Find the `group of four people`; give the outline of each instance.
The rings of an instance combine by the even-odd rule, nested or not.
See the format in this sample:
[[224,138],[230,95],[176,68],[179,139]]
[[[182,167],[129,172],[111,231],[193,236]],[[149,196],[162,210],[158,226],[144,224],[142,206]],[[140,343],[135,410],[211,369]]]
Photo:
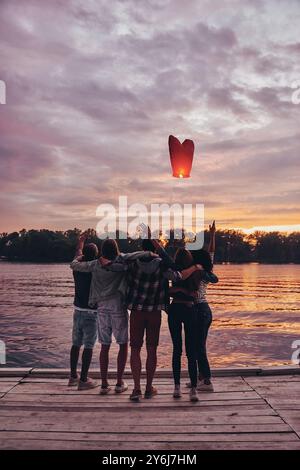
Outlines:
[[[198,401],[197,391],[213,391],[210,368],[206,350],[206,339],[212,319],[211,311],[206,299],[206,287],[209,282],[215,283],[219,280],[213,272],[213,256],[215,248],[215,222],[210,227],[210,239],[208,251],[203,249],[191,252],[183,248],[178,248],[174,260],[170,257],[157,240],[144,239],[142,243],[143,250],[126,254],[120,253],[117,242],[111,238],[102,242],[100,258],[96,244],[85,244],[86,234],[80,236],[75,258],[71,264],[75,285],[74,313],[72,346],[70,356],[71,375],[69,381],[69,386],[78,386],[79,391],[95,388],[98,384],[87,376],[97,336],[101,345],[100,356],[101,387],[100,394],[105,395],[111,391],[108,381],[109,352],[113,335],[118,345],[116,393],[122,393],[129,388],[123,379],[127,359],[129,335],[131,351],[130,361],[134,385],[130,400],[139,401],[142,396],[141,387],[141,351],[145,335],[147,352],[146,367],[146,387],[143,398],[151,398],[157,394],[157,389],[152,385],[157,363],[157,349],[159,342],[162,309],[168,314],[168,323],[173,345],[172,366],[175,386],[173,395],[175,399],[181,397],[180,384],[182,348],[182,325],[184,328],[186,353],[188,361],[190,401]],[[80,350],[83,344],[81,376],[76,375]]]

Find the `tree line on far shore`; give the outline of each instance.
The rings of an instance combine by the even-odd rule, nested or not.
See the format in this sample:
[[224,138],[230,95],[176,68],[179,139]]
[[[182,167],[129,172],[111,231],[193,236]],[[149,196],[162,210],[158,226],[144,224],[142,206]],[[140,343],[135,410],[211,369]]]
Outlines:
[[[216,230],[216,247],[215,262],[220,263],[243,263],[247,262],[270,263],[300,263],[300,232],[285,234],[278,232],[257,232],[247,235],[241,231],[233,230]],[[44,229],[38,230],[22,230],[18,232],[0,234],[0,258],[9,261],[40,262],[70,262],[74,256],[77,242],[81,230],[75,229],[63,231],[53,231]],[[141,249],[141,239],[128,239],[118,239],[121,252],[131,252]],[[177,246],[183,246],[184,242],[180,240],[175,240],[171,233],[170,239],[166,246],[171,255],[175,252]],[[95,230],[89,228],[89,237],[88,242],[96,243],[101,250],[101,241],[97,236]],[[205,232],[205,241],[208,242],[209,234]]]

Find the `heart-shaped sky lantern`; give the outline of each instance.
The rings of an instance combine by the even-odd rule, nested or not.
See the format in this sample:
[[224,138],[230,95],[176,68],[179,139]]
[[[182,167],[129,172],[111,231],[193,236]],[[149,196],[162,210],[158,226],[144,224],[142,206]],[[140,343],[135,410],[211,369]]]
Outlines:
[[179,140],[170,134],[169,139],[169,147],[170,159],[173,172],[173,176],[179,178],[189,178],[192,166],[194,151],[194,141],[187,139],[181,144]]

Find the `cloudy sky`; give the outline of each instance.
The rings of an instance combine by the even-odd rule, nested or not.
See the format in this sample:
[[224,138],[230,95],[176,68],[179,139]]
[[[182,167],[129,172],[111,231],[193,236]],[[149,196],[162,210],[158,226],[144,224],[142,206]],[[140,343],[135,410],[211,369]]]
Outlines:
[[[116,203],[119,195],[127,195],[130,202],[171,202],[204,203],[206,221],[215,218],[220,227],[286,226],[299,224],[300,174],[300,105],[292,103],[293,83],[300,80],[300,4],[299,0],[76,0],[0,0],[0,79],[7,83],[6,105],[0,104],[1,231],[46,227],[55,229],[96,227],[96,207],[102,203]],[[193,139],[196,145],[192,178],[176,181],[171,176],[167,144],[168,134]]]

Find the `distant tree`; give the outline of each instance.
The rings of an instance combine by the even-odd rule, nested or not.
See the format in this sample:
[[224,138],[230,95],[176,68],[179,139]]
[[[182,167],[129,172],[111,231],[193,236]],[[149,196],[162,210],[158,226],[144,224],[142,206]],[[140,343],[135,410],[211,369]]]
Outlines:
[[282,234],[278,232],[272,232],[268,233],[264,232],[256,232],[256,241],[257,239],[256,248],[256,259],[261,262],[270,263],[283,263],[287,262],[286,243],[286,237]]
[[[295,232],[288,235],[277,232],[256,232],[250,235],[245,235],[242,231],[232,230],[217,230],[216,235],[216,252],[215,256],[216,262],[228,262],[237,263],[254,261],[265,263],[300,263],[300,232]],[[0,234],[0,257],[10,260],[41,262],[69,262],[73,257],[75,253],[78,237],[81,232],[77,227],[66,231],[53,231],[45,229],[37,230],[29,230],[23,229],[19,232],[8,233],[4,232]],[[166,248],[172,257],[178,248],[185,246],[185,232],[176,228],[176,235],[172,229]],[[132,239],[126,234],[126,238],[120,238],[120,234],[116,234],[121,252],[130,252],[142,249],[142,238]],[[88,229],[89,236],[87,242],[95,243],[101,251],[102,240],[98,238],[95,229]],[[209,233],[205,230],[204,234],[205,246],[207,246]]]

